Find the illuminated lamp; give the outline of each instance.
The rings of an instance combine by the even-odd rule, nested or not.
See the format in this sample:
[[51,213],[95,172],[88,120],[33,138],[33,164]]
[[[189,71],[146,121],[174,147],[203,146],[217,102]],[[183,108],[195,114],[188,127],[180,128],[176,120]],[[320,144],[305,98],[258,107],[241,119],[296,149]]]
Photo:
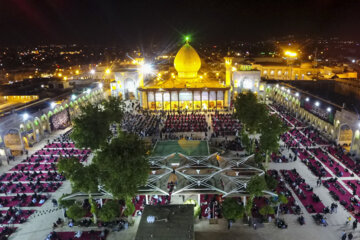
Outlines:
[[22,116],[24,121],[25,121],[29,118],[29,114],[28,113],[24,113]]

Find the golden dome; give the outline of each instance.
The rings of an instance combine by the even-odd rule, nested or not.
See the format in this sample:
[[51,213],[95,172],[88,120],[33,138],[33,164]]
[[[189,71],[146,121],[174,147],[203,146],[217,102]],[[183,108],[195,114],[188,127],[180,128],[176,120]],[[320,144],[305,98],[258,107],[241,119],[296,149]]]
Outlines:
[[174,66],[176,70],[178,73],[178,77],[181,78],[195,78],[197,77],[197,73],[199,70],[201,66],[201,60],[198,54],[194,48],[188,43],[186,43],[178,52],[174,60]]

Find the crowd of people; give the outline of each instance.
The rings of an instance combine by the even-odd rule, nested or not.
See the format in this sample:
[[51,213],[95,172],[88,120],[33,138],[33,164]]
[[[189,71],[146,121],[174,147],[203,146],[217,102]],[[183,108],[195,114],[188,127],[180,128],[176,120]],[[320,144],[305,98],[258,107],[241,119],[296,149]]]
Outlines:
[[159,125],[161,120],[161,116],[148,113],[146,114],[135,114],[127,113],[129,114],[125,114],[121,125],[122,129],[126,131],[138,134],[140,136],[144,137],[153,136],[159,133]]
[[[5,173],[0,176],[0,209],[5,208],[8,210],[0,211],[0,224],[23,224],[34,213],[36,209],[44,204],[51,197],[50,193],[55,191],[61,187],[65,177],[57,171],[56,163],[61,156],[67,157],[72,156],[76,157],[81,161],[86,161],[91,151],[87,149],[76,149],[74,145],[70,140],[69,136],[69,132],[56,138],[53,142],[48,141],[47,145],[33,154],[27,157],[20,163],[15,166]],[[4,229],[0,234],[2,236],[8,235],[12,233],[14,229]]]
[[184,132],[206,132],[209,130],[205,115],[203,114],[198,114],[192,113],[190,114],[168,114],[166,117],[162,131],[163,133]]
[[239,120],[235,119],[232,114],[225,114],[217,113],[211,115],[212,124],[213,130],[213,137],[236,136],[240,130],[240,125]]

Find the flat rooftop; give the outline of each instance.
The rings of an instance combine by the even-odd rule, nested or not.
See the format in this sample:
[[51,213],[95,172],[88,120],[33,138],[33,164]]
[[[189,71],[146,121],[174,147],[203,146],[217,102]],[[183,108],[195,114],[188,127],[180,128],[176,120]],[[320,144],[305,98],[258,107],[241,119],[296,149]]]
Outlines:
[[[184,240],[188,239],[190,240],[194,239],[194,205],[159,205],[155,206],[151,205],[147,205],[144,209],[139,225],[135,240],[146,240],[150,239],[155,240]],[[148,223],[147,218],[149,216],[154,216],[156,220],[152,223]]]

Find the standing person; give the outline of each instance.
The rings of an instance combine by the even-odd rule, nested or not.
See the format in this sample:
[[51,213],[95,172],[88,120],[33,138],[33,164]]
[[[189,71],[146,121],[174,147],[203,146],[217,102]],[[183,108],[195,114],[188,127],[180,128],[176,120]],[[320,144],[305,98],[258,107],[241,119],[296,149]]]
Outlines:
[[346,240],[346,238],[347,236],[345,231],[343,230],[341,238],[341,240]]
[[228,223],[228,229],[229,231],[232,225],[232,220],[229,220]]
[[351,216],[350,216],[347,218],[346,225],[350,223],[351,221]]
[[337,210],[338,206],[335,202],[334,205],[335,214],[336,212],[337,214]]
[[356,218],[355,221],[353,223],[353,229],[354,231],[357,227],[358,220]]

